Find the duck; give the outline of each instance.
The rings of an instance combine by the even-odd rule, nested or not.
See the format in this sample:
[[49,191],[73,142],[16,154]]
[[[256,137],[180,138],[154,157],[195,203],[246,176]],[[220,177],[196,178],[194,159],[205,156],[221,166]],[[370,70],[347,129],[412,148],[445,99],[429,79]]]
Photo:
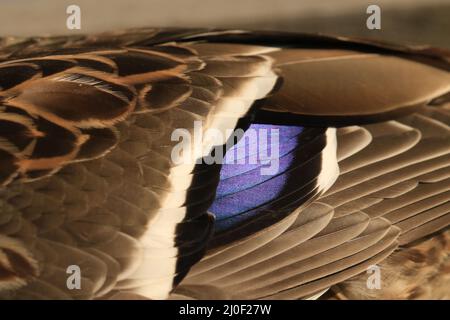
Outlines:
[[[139,28],[95,34],[0,39],[0,299],[450,299],[450,209],[449,205],[450,125],[450,50],[423,46],[406,46],[358,38],[300,33],[222,29]],[[200,129],[202,139],[185,139],[176,162],[173,153],[181,138],[173,138],[178,129],[190,138]],[[369,287],[368,278],[379,275],[378,288]],[[213,139],[205,138],[210,130],[220,133]],[[274,170],[264,171],[272,163]]]

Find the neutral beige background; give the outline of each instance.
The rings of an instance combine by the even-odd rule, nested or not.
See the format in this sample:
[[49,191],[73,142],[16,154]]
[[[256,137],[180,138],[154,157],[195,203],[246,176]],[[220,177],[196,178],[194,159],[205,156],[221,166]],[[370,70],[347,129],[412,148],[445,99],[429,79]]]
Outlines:
[[[66,29],[66,7],[71,4],[80,5],[82,12],[82,34],[129,27],[148,26],[224,27],[291,30],[306,32],[322,32],[349,35],[356,35],[404,42],[427,43],[450,47],[450,0],[381,0],[375,1],[355,0],[183,0],[20,0],[0,0],[0,36],[18,35],[68,34],[80,32]],[[379,4],[382,9],[382,31],[369,31],[365,26],[366,15],[365,10],[369,4]]]

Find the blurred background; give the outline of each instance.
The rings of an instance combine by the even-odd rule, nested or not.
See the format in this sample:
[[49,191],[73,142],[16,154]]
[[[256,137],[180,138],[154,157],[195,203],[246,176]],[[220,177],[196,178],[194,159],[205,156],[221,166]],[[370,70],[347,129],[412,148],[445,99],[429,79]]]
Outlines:
[[[14,0],[0,0],[0,36],[58,35],[62,34],[91,33],[130,27],[150,26],[219,27],[260,29],[271,29],[308,32],[317,32],[344,35],[354,35],[406,43],[430,44],[450,48],[450,0],[382,0],[376,1],[354,0],[180,0]],[[81,7],[81,30],[67,30],[66,25],[66,7],[74,3]],[[371,3],[381,6],[381,30],[367,30],[366,25],[366,9]]]

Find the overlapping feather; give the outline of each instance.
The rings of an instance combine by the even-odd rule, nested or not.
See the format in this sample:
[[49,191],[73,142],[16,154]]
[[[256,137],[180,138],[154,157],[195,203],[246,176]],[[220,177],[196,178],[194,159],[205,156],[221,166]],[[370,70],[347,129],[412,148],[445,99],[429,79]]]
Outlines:
[[[130,297],[164,298],[182,281],[177,290],[178,297],[211,298],[316,298],[330,287],[365,271],[367,266],[384,261],[391,267],[401,251],[409,261],[416,257],[407,246],[447,227],[449,223],[447,202],[449,137],[448,109],[441,107],[420,108],[427,104],[442,104],[450,87],[447,52],[430,49],[401,47],[358,40],[307,35],[235,31],[140,29],[101,35],[0,40],[0,294],[2,298],[71,298]],[[238,223],[213,234],[213,216],[207,212],[215,200],[216,187],[221,191],[219,165],[196,164],[196,160],[209,155],[211,145],[196,150],[180,164],[172,163],[172,132],[179,127],[193,133],[195,120],[222,132],[238,127],[247,128],[251,123],[312,126],[299,135],[295,157],[278,176],[260,180],[238,192],[262,191],[267,186],[286,177],[290,179],[275,198],[248,204]],[[76,264],[82,269],[82,290],[68,290],[66,267]],[[407,118],[362,127],[352,126],[336,130],[330,127],[378,122],[421,110]],[[437,261],[443,272],[427,271],[426,279],[440,277],[445,271],[445,256]],[[342,295],[354,290],[351,282],[343,282]],[[337,160],[342,175],[328,192],[337,175]],[[323,198],[306,207],[321,194]]]

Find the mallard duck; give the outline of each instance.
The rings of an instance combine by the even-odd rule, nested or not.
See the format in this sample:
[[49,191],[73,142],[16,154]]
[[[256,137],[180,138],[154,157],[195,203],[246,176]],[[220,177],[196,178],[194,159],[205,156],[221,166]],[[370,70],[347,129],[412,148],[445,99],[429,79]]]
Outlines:
[[[151,29],[145,28],[96,35],[0,39],[0,296],[4,299],[116,299],[141,297],[152,299],[273,299],[450,298],[449,167],[450,162],[449,51],[424,46],[407,47],[360,39],[291,33],[234,30]],[[225,157],[256,142],[245,137],[249,131],[277,131],[276,173],[262,174],[267,158],[249,164],[247,154],[240,163],[205,163],[212,150],[226,149]],[[197,149],[192,141],[178,163],[173,160],[172,151],[179,142],[171,136],[177,128],[193,134],[196,121],[202,125],[202,133],[211,128],[223,134],[222,139],[209,144],[204,139]],[[368,269],[380,268],[380,289],[367,287]],[[71,265],[78,268],[81,282],[76,289],[68,286]],[[241,140],[235,139],[229,130],[243,130]],[[273,142],[266,142],[261,148],[269,149]]]

